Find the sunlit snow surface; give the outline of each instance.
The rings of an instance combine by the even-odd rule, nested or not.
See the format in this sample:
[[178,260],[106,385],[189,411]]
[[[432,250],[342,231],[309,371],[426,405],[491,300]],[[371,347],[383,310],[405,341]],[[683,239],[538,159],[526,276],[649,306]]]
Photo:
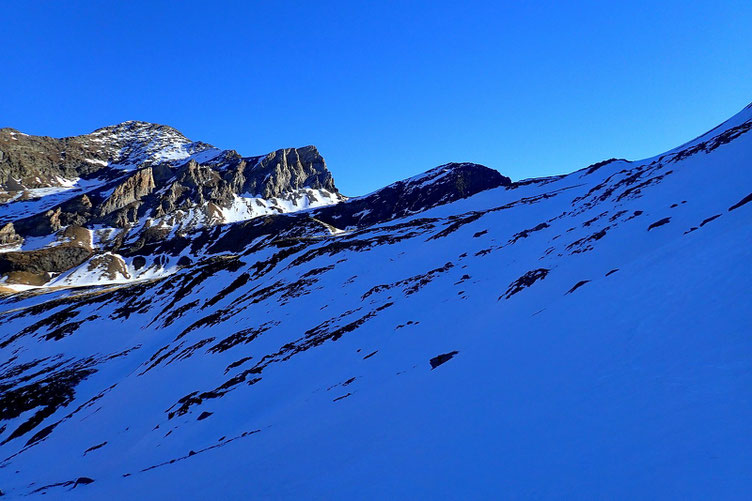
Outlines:
[[325,190],[303,189],[286,198],[281,197],[266,199],[259,195],[255,196],[235,196],[231,207],[220,209],[222,213],[222,221],[227,223],[245,221],[263,215],[295,212],[334,204],[343,200],[342,196],[330,193]]
[[[45,188],[28,189],[14,193],[13,197],[4,203],[0,203],[0,224],[26,217],[46,211],[65,201],[82,194],[103,184],[102,180],[94,179],[87,180],[79,179],[70,180],[59,178],[61,186]],[[5,195],[5,192],[0,191],[0,195]]]
[[[752,312],[750,308],[752,203],[741,203],[752,191],[752,134],[744,132],[710,149],[634,162],[618,161],[558,178],[492,190],[400,220],[322,238],[297,247],[270,247],[177,271],[168,277],[135,285],[9,298],[1,302],[0,347],[6,363],[0,366],[5,393],[59,373],[56,382],[74,392],[67,403],[28,409],[2,423],[0,485],[8,497],[26,495],[78,499],[470,499],[746,499],[752,487]],[[41,420],[18,438],[9,437],[36,414]],[[453,357],[432,369],[431,358],[457,351]],[[745,110],[732,126],[747,124],[752,112]],[[537,270],[537,281],[519,281]]]

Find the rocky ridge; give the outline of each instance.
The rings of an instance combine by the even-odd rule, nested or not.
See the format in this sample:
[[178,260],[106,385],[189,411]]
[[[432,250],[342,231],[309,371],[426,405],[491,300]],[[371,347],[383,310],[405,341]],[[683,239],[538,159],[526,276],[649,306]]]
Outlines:
[[[269,223],[244,225],[246,243],[250,245],[259,230],[266,235],[270,227],[280,234],[311,235],[325,230],[328,234],[408,215],[512,182],[494,170],[475,164],[448,164],[411,179],[400,181],[367,196],[349,199],[340,194],[321,154],[314,146],[281,149],[262,156],[244,157],[232,150],[221,151],[205,143],[190,141],[173,128],[142,122],[127,122],[85,135],[62,139],[28,136],[5,128],[0,136],[0,149],[4,152],[0,164],[3,203],[0,212],[0,283],[13,287],[76,285],[77,277],[86,276],[85,284],[135,280],[173,272],[179,263],[193,262],[201,257],[195,245],[217,226],[234,235],[236,229],[224,226],[265,217]],[[117,260],[118,265],[96,278],[103,261]],[[131,261],[134,256],[147,256],[149,264]],[[278,216],[299,212],[298,217],[282,218]]]

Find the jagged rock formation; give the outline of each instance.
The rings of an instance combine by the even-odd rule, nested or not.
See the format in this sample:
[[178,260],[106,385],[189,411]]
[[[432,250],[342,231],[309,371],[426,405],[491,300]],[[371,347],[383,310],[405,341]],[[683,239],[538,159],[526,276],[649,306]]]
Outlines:
[[[22,249],[0,253],[6,274],[0,311],[0,483],[8,497],[245,499],[486,497],[537,498],[705,498],[742,499],[748,496],[752,413],[747,396],[752,383],[749,292],[752,227],[752,106],[703,136],[664,154],[641,161],[610,160],[561,176],[511,182],[493,170],[473,164],[448,164],[367,195],[320,207],[292,204],[293,196],[335,191],[314,149],[283,150],[267,157],[242,158],[231,152],[174,163],[152,163],[75,192],[76,188],[9,204],[20,217],[3,216],[5,237],[23,236]],[[264,209],[230,223],[222,200],[232,192],[233,208],[247,202]],[[190,210],[202,224],[188,228]]]
[[109,197],[99,206],[97,211],[100,216],[104,216],[137,202],[147,195],[151,194],[156,187],[151,168],[146,168],[140,170],[116,186]]
[[13,223],[8,223],[1,227],[0,228],[0,247],[5,247],[10,246],[19,245],[23,242],[23,238],[15,232],[15,229]]

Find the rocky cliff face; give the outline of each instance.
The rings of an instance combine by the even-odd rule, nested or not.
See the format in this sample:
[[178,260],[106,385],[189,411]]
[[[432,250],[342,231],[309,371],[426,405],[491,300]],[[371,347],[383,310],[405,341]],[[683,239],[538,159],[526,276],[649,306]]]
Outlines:
[[268,199],[281,196],[292,191],[303,188],[309,188],[337,192],[333,179],[322,157],[314,145],[296,149],[294,148],[278,150],[263,157],[257,157],[251,165],[239,157],[229,160],[223,168],[232,172],[230,187],[233,191],[256,194]]

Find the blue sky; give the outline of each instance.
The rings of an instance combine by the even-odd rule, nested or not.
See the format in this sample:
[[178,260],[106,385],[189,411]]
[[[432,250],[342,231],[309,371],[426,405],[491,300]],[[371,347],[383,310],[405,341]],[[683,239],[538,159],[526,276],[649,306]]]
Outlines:
[[104,125],[135,119],[173,125],[189,137],[251,155],[291,146],[318,145],[344,194],[358,195],[448,161],[472,161],[488,165],[515,179],[567,172],[609,157],[642,158],[665,151],[717,125],[752,101],[752,1],[570,2],[433,1],[429,2],[214,2],[166,2],[150,0],[121,2],[11,2],[3,4],[0,94],[0,124],[33,134],[64,136],[85,133]]

